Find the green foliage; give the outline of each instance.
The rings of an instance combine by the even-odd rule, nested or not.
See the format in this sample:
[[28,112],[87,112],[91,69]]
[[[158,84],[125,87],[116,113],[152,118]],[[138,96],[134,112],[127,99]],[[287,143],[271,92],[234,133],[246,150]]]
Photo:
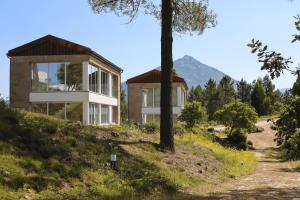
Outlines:
[[232,133],[229,135],[228,139],[231,144],[238,149],[247,150],[247,129],[234,129]]
[[230,103],[225,105],[224,105],[222,109],[218,110],[215,114],[215,118],[221,123],[230,128],[230,134],[232,133],[233,129],[248,129],[252,128],[255,124],[257,120],[257,114],[253,108],[247,104],[243,103],[239,100],[235,100]]
[[288,150],[287,148],[286,153],[287,159],[295,160],[299,160],[300,158],[300,130],[299,127],[287,141]]
[[211,79],[209,79],[205,86],[204,93],[204,104],[206,108],[208,116],[208,119],[211,120],[213,119],[213,115],[218,108],[217,90],[217,86],[215,81]]
[[128,104],[126,100],[126,94],[124,90],[122,88],[121,93],[121,104],[120,102],[121,106],[120,104],[121,114],[121,122],[127,122],[128,118]]
[[[294,134],[296,134],[298,128],[300,128],[300,97],[296,97],[292,98],[288,101],[283,113],[281,113],[277,122],[276,123],[278,131],[276,134],[277,137],[276,140],[278,144],[288,151],[291,149],[291,144],[292,143],[288,142],[290,138],[292,138]],[[290,154],[289,151],[288,154]]]
[[182,111],[180,116],[178,118],[180,121],[185,122],[186,126],[186,128],[191,129],[197,124],[205,120],[207,116],[206,114],[206,110],[205,109],[200,102],[189,102],[191,103],[187,103]]
[[245,103],[249,103],[250,105],[251,101],[251,95],[252,85],[247,83],[247,81],[242,79],[240,79],[242,80],[237,83],[237,91],[236,95],[241,101]]
[[300,73],[297,77],[297,79],[292,88],[291,91],[294,96],[298,95],[299,97],[300,95]]
[[184,125],[180,123],[176,123],[173,128],[174,131],[173,131],[175,135],[181,135],[185,133],[186,131]]
[[224,105],[228,103],[234,99],[235,91],[234,92],[233,82],[231,78],[229,76],[225,75],[221,80],[219,84],[218,85],[217,90],[217,94],[218,108],[220,108]]
[[141,125],[141,128],[142,132],[147,133],[157,133],[159,131],[160,127],[159,128],[159,123],[155,123],[151,122],[149,123],[145,123]]
[[195,101],[199,102],[204,103],[204,96],[203,91],[200,85],[196,86],[194,89],[193,85],[188,95],[188,101],[191,102]]
[[251,94],[251,104],[255,109],[259,116],[264,115],[265,113],[265,102],[266,94],[264,89],[263,84],[261,79],[259,79],[255,82],[253,90]]

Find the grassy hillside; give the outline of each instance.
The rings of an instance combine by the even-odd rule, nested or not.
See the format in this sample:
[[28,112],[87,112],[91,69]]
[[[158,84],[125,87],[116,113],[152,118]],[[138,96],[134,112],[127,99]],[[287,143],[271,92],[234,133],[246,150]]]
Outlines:
[[[156,197],[184,192],[186,187],[197,187],[203,184],[212,184],[229,177],[239,176],[249,173],[255,169],[255,157],[249,152],[242,152],[225,148],[218,144],[213,142],[204,134],[193,135],[187,134],[175,137],[177,149],[176,153],[162,153],[157,146],[158,134],[145,134],[132,127],[99,128],[70,124],[65,121],[42,115],[10,110],[2,103],[0,108],[0,199],[116,199],[140,199],[149,195]],[[108,161],[112,152],[117,153],[119,162],[117,171],[110,169]],[[114,131],[120,134],[110,134]]]

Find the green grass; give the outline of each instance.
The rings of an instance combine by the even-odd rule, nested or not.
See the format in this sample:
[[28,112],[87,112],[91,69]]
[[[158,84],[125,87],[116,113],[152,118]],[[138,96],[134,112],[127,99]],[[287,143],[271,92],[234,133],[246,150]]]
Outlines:
[[256,160],[255,156],[252,152],[246,151],[239,151],[235,149],[226,148],[221,145],[217,143],[212,141],[205,135],[200,134],[194,135],[190,134],[186,134],[177,138],[182,142],[187,143],[197,143],[211,150],[212,154],[215,158],[223,163],[223,169],[220,175],[220,179],[231,178],[236,177],[248,174],[252,172],[256,169]]
[[[86,126],[79,126],[75,124],[69,124],[65,121],[43,115],[12,110],[0,105],[0,199],[51,199],[55,200],[66,199],[74,200],[79,199],[140,199],[144,197],[173,194],[181,188],[200,185],[206,180],[194,177],[189,177],[177,166],[172,167],[161,160],[167,155],[159,151],[155,143],[134,142],[115,140],[111,138],[96,138],[96,132],[109,134],[113,130],[125,135],[140,137],[157,138],[153,140],[157,143],[158,135],[143,134],[133,126],[121,126],[112,128],[97,128]],[[255,161],[252,154],[248,152],[241,152],[223,147],[200,135],[185,135],[176,137],[176,142],[179,146],[183,143],[194,145],[195,141],[199,145],[212,150],[212,155],[223,164],[222,177],[233,177],[250,173],[255,167]],[[111,170],[108,162],[112,151],[118,155],[118,170]],[[125,151],[121,144],[137,149],[137,153]],[[111,148],[111,143],[115,144],[115,148]]]

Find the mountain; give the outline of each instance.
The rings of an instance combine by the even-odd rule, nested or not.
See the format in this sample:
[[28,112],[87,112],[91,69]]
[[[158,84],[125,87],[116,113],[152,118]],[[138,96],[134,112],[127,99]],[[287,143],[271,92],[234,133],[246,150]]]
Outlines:
[[[215,68],[202,63],[191,56],[185,55],[185,56],[181,58],[174,61],[174,70],[175,68],[177,74],[185,79],[189,88],[200,84],[203,87],[210,78],[214,80],[218,83],[222,78],[226,74]],[[125,89],[127,95],[127,87],[125,82],[122,83],[122,88]],[[156,68],[160,70],[160,67]]]

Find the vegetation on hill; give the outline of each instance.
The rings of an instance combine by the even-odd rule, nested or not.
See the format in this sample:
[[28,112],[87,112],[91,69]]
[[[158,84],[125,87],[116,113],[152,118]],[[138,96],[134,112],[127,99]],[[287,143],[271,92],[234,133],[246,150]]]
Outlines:
[[[175,140],[177,147],[176,153],[164,153],[158,147],[159,137],[158,133],[144,134],[133,126],[123,126],[111,128],[102,128],[83,126],[43,115],[9,109],[2,100],[0,106],[0,199],[121,199],[130,199],[134,198],[139,199],[145,196],[155,196],[175,194],[184,191],[184,188],[217,182],[225,178],[238,176],[250,173],[255,169],[255,158],[253,153],[225,148],[214,141],[212,137],[203,133],[176,135]],[[118,165],[117,170],[112,170],[109,165],[110,153],[117,153]]]

